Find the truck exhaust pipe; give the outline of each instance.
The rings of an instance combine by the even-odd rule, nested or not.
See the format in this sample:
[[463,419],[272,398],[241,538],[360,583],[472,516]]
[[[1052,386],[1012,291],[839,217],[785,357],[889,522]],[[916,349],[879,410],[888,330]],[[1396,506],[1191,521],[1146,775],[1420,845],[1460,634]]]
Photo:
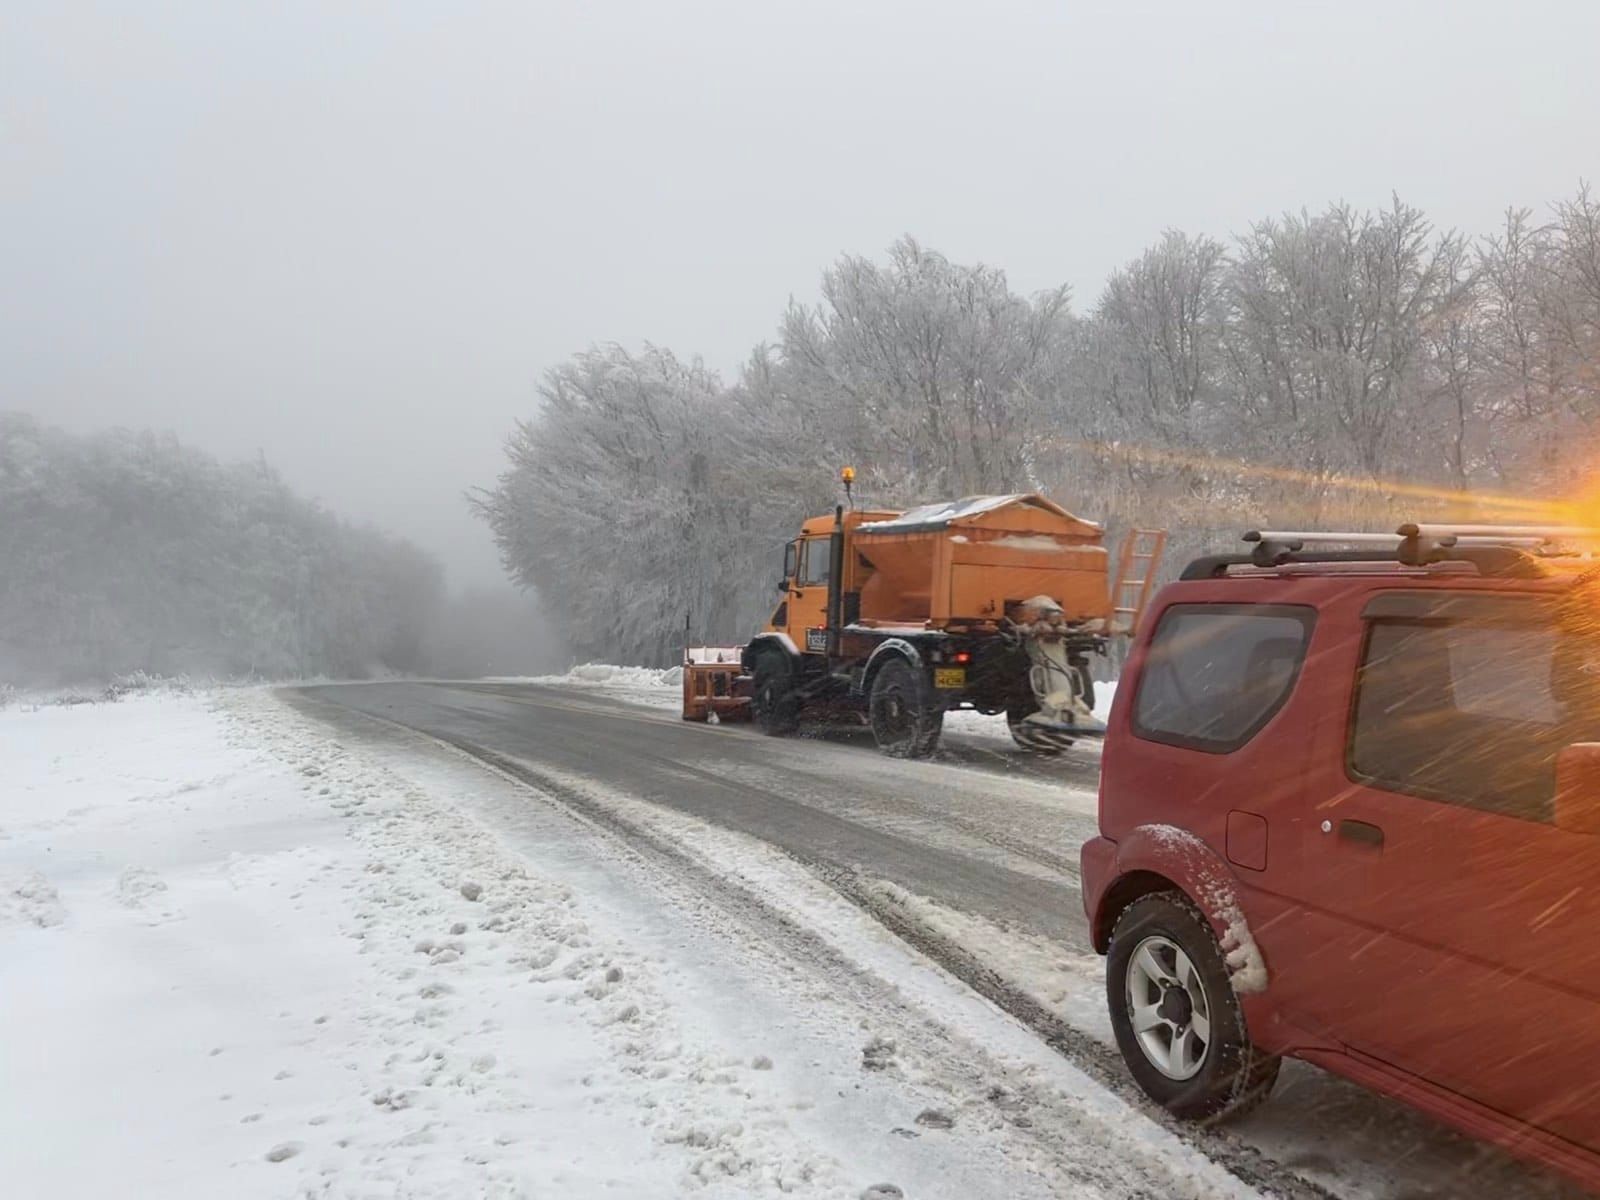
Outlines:
[[834,526],[830,536],[829,552],[830,564],[827,598],[827,651],[830,656],[838,656],[840,652],[839,642],[843,623],[844,524],[843,520],[844,510],[843,505],[836,505]]

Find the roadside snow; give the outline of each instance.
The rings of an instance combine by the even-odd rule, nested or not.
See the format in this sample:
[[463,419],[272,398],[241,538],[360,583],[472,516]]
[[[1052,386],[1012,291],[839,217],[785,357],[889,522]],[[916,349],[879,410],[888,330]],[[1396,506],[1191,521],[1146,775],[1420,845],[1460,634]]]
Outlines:
[[[1049,1196],[1256,1196],[1255,1192],[1117,1096],[1109,1094],[1040,1042],[1034,1034],[940,970],[792,859],[762,842],[629,796],[591,780],[540,766],[537,771],[554,786],[602,807],[625,824],[666,841],[778,913],[852,966],[844,976],[797,974],[794,962],[777,962],[757,976],[778,989],[779,1004],[802,1025],[851,1027],[861,1030],[860,1066],[893,1085],[891,1102],[904,1113],[933,1111],[926,1126],[951,1120],[957,1133],[976,1138],[1007,1164],[1007,1172],[963,1182],[944,1161],[933,1173],[904,1166],[894,1173],[919,1185],[905,1188],[907,1197],[1019,1196],[1033,1192],[1022,1180],[1036,1180]],[[830,1124],[834,1138],[845,1136],[846,1113],[838,1112]]]
[[[558,800],[420,736],[383,728],[338,734],[262,691],[240,691],[0,713],[0,759],[8,766],[0,823],[0,1063],[0,1178],[12,1196],[598,1197],[903,1196],[1251,1197],[1238,1180],[1090,1079],[795,862],[768,846],[575,777],[545,776],[703,868],[715,886],[655,863]],[[1291,1063],[1277,1098],[1236,1129],[1246,1141],[1350,1196],[1444,1195],[1465,1166],[1505,1196],[1565,1195],[1353,1087]],[[969,952],[1074,1026],[1108,1043],[1100,960],[881,883],[862,882],[873,897]],[[913,772],[951,774],[948,765],[900,764]],[[890,765],[863,753],[863,770]]]
[[[716,1148],[685,1158],[659,1159],[649,1129],[617,1115],[648,1097],[616,1051],[633,1030],[620,1013],[657,1007],[645,981],[603,982],[628,957],[587,932],[576,898],[502,858],[481,831],[335,746],[286,731],[277,702],[258,692],[221,698],[148,697],[116,704],[0,714],[0,750],[10,785],[0,840],[0,895],[10,900],[0,934],[0,1079],[0,1175],[10,1196],[530,1195],[550,1187],[578,1196],[617,1186],[637,1196],[679,1195],[678,1178]],[[774,1154],[771,1170],[805,1172],[803,1157]],[[467,881],[484,888],[477,902],[466,899]]]
[[656,668],[590,663],[574,666],[564,674],[530,677],[498,677],[490,682],[522,683],[534,685],[563,687],[593,691],[613,697],[667,709],[679,709],[682,703],[682,675],[680,667]]
[[1072,1026],[1109,1046],[1115,1045],[1105,1001],[1105,964],[1099,955],[1082,953],[1024,932],[1008,929],[984,918],[914,894],[892,882],[880,880],[870,884],[867,889],[881,901],[895,907],[914,922],[957,946]]
[[[9,767],[0,846],[0,1055],[0,1176],[13,1196],[408,1196],[852,1197],[889,1183],[914,1200],[980,1195],[1121,1197],[1130,1178],[1160,1194],[1248,1196],[1232,1178],[1091,1086],[1016,1027],[777,853],[703,828],[674,830],[693,853],[750,882],[806,928],[821,925],[856,965],[823,970],[710,910],[693,887],[656,873],[555,803],[443,749],[338,736],[263,691],[0,713],[0,757]],[[1001,1042],[992,1061],[969,1037]]]

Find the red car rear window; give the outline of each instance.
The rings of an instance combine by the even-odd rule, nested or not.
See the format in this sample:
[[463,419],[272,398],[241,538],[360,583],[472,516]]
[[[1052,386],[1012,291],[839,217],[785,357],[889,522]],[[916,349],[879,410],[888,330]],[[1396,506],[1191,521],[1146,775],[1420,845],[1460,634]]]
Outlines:
[[1290,605],[1182,604],[1167,607],[1151,640],[1140,678],[1133,715],[1133,730],[1139,738],[1211,753],[1226,753],[1243,746],[1261,730],[1289,697],[1298,676],[1315,618],[1314,608]]

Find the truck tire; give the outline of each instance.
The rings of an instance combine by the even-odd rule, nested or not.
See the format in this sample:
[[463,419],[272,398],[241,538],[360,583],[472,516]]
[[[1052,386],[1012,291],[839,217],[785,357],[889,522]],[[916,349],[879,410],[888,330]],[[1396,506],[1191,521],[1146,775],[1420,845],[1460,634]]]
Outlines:
[[794,693],[794,672],[782,654],[770,651],[758,655],[753,675],[751,703],[754,717],[763,732],[770,736],[786,736],[795,732],[799,724],[799,699]]
[[926,675],[903,657],[895,656],[881,667],[874,678],[869,697],[869,720],[879,748],[891,756],[905,758],[924,758],[936,751],[942,729],[943,710],[938,704]]
[[1116,922],[1107,959],[1107,1000],[1114,1034],[1129,1071],[1148,1096],[1174,1115],[1186,1119],[1217,1119],[1238,1115],[1265,1100],[1277,1078],[1281,1059],[1261,1052],[1252,1043],[1217,940],[1208,921],[1184,894],[1172,891],[1143,896],[1124,910]]

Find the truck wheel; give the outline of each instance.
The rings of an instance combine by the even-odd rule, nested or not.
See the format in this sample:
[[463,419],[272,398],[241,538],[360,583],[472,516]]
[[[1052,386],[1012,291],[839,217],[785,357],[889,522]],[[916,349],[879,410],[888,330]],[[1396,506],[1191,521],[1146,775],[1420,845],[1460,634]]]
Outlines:
[[882,666],[874,678],[869,698],[869,719],[879,749],[894,757],[920,758],[930,756],[937,747],[942,728],[943,712],[931,694],[932,690],[923,673],[901,657],[896,656]]
[[1143,896],[1128,907],[1116,922],[1107,959],[1107,999],[1115,1038],[1130,1072],[1147,1095],[1176,1116],[1187,1119],[1219,1118],[1244,1112],[1266,1098],[1278,1075],[1280,1059],[1258,1051],[1251,1041],[1219,947],[1208,921],[1181,892],[1172,891]]
[[799,724],[799,700],[794,694],[793,672],[788,662],[779,655],[768,652],[757,657],[752,684],[752,708],[756,721],[764,732],[771,736],[784,736],[794,733]]

